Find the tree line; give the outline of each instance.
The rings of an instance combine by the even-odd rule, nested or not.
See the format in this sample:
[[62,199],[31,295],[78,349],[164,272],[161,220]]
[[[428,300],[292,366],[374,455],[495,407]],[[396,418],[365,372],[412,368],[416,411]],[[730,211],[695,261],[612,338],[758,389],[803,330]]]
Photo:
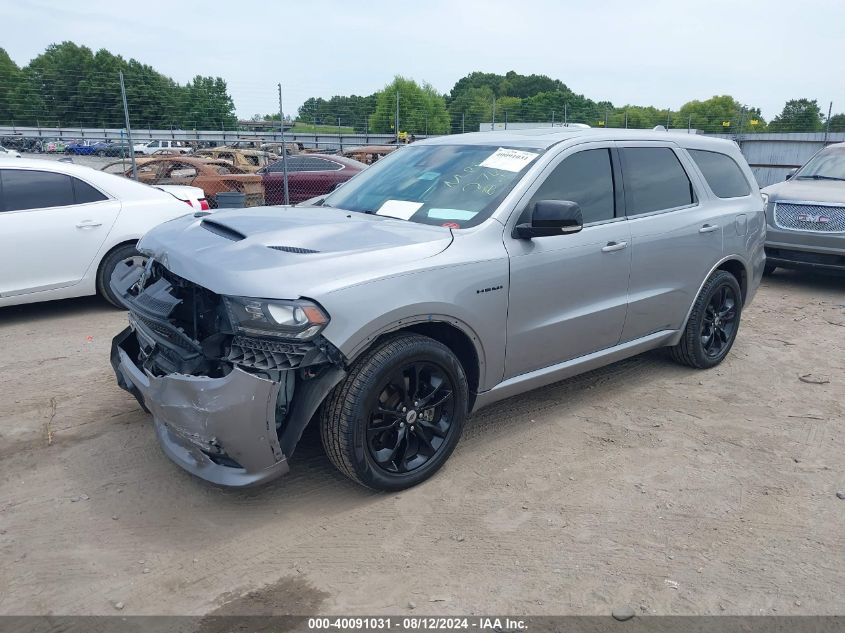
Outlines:
[[[299,108],[296,117],[298,127],[341,126],[358,132],[395,133],[397,107],[400,131],[421,135],[477,131],[482,124],[531,122],[541,124],[584,123],[594,127],[651,128],[659,124],[672,128],[692,128],[711,133],[798,132],[845,131],[845,114],[835,114],[828,122],[817,100],[802,98],[788,101],[781,112],[770,121],[764,120],[758,106],[743,104],[728,94],[687,102],[676,111],[649,106],[596,101],[574,91],[561,81],[541,74],[524,75],[511,71],[504,74],[473,72],[459,79],[448,93],[442,94],[428,84],[399,76],[375,94],[308,98]],[[0,47],[0,125],[59,127],[125,127],[118,72],[123,71],[132,125],[142,127],[190,129],[234,129],[237,125],[234,103],[223,78],[198,76],[182,85],[145,64],[102,50],[97,51],[69,42],[54,44],[24,67],[18,67]],[[278,114],[252,117],[256,120],[278,120]]]
[[237,123],[234,103],[222,78],[197,76],[190,82],[183,85],[134,59],[127,60],[104,49],[94,52],[87,47],[68,42],[49,46],[45,51],[22,68],[17,66],[4,49],[0,48],[0,125],[59,127],[125,127],[125,122],[118,72],[123,71],[132,126],[143,127],[193,129],[208,129],[233,128]]
[[[394,133],[397,107],[400,131],[416,134],[440,134],[476,131],[485,124],[526,122],[546,124],[581,123],[596,127],[652,128],[661,125],[671,128],[690,128],[709,133],[802,132],[824,132],[828,122],[817,100],[802,98],[788,101],[781,112],[770,121],[764,120],[759,107],[743,104],[730,95],[715,96],[705,100],[689,100],[676,111],[654,107],[628,104],[617,106],[607,101],[596,101],[573,91],[560,80],[541,75],[523,75],[511,71],[505,74],[474,72],[458,80],[448,94],[438,94],[430,85],[399,76],[381,90],[369,96],[335,96],[329,99],[310,98],[299,108],[297,119],[301,124],[326,124],[352,126],[356,132]],[[830,131],[845,132],[845,113],[830,117]]]

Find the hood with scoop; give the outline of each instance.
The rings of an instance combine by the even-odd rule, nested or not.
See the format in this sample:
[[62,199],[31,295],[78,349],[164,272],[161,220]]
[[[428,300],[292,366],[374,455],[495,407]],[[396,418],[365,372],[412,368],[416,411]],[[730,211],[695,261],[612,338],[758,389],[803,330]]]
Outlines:
[[264,207],[219,212],[201,217],[189,215],[163,224],[150,231],[139,243],[139,249],[154,258],[175,274],[219,294],[266,298],[295,299],[301,296],[315,298],[334,289],[414,270],[420,262],[443,251],[452,243],[451,229],[338,209],[317,207]]

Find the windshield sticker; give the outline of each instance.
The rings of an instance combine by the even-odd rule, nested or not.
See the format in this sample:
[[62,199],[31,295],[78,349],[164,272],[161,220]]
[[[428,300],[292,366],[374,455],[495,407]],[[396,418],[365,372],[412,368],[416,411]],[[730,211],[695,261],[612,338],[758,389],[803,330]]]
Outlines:
[[477,212],[468,211],[459,209],[443,208],[432,208],[427,211],[427,216],[432,219],[453,220],[469,220],[476,216]]
[[510,149],[500,148],[481,163],[480,166],[494,169],[498,169],[513,172],[518,172],[539,155],[536,153]]
[[423,206],[423,203],[419,202],[396,200],[386,200],[376,213],[378,215],[391,217],[405,220],[409,220],[419,208]]
[[433,180],[437,179],[440,173],[436,171],[427,171],[418,176],[418,180]]

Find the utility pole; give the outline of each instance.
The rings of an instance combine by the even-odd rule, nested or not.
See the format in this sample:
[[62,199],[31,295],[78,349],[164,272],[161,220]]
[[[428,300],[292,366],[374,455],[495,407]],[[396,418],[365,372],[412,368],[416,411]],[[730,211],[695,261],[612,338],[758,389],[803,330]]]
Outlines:
[[626,129],[628,129],[628,116],[627,109],[624,114],[625,128]]
[[564,127],[566,127],[568,123],[568,103],[564,103]]
[[284,204],[289,206],[288,166],[287,159],[287,148],[285,140],[284,118],[283,111],[282,90],[280,82],[278,85],[279,105],[280,123],[282,142],[283,183],[284,189]]
[[492,105],[492,115],[491,130],[495,130],[495,124],[496,104],[496,100],[494,95]]
[[461,125],[462,129],[462,133],[465,133],[465,113],[462,113],[462,116],[461,121],[462,121]]
[[119,71],[120,82],[127,134],[132,165],[132,173],[133,179],[138,180],[137,167],[133,147],[129,114],[123,74],[122,71]]
[[504,116],[504,124],[505,130],[507,130],[508,122],[508,113],[509,112],[505,111]]
[[555,112],[553,109],[551,112],[551,127],[554,127],[555,119]]
[[829,104],[826,126],[823,145],[827,145],[830,129],[830,122],[832,111],[832,100]]
[[671,110],[667,109],[667,115],[666,130],[668,131],[670,128],[670,122]]

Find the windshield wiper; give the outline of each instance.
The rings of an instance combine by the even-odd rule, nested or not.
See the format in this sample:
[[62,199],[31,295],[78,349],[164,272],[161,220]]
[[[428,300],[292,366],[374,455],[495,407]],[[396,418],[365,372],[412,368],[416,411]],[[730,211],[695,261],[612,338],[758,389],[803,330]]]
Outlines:
[[803,179],[824,180],[845,181],[845,178],[832,176],[813,174],[815,175],[803,175],[798,177],[797,179]]

